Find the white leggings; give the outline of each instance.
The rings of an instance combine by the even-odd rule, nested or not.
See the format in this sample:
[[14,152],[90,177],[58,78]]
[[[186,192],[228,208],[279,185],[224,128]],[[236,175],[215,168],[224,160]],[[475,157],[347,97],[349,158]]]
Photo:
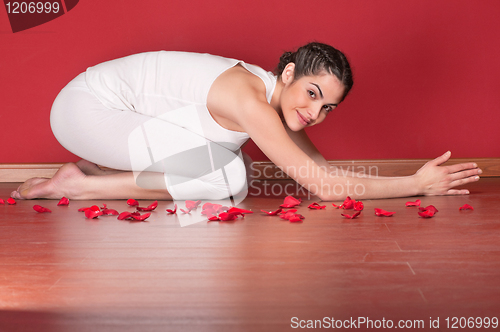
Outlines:
[[[240,151],[236,148],[234,152],[227,148],[231,143],[216,143],[177,125],[160,118],[156,118],[129,110],[118,110],[106,108],[91,92],[85,83],[85,72],[73,79],[59,94],[52,107],[50,119],[52,130],[56,138],[66,149],[80,157],[97,164],[119,170],[133,171],[138,185],[142,187],[159,189],[166,188],[172,197],[177,200],[195,199],[208,200],[221,200],[237,194],[246,196],[247,189],[245,165]],[[151,183],[147,172],[156,172],[163,173],[164,183]]]

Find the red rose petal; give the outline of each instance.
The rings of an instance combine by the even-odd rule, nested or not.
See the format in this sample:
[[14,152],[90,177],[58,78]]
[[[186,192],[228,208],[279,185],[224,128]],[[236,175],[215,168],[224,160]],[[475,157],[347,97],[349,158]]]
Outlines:
[[43,207],[39,205],[35,205],[34,204],[33,209],[36,211],[40,213],[42,213],[46,212],[51,213],[52,211],[50,209]]
[[175,214],[177,210],[177,204],[174,204],[174,208],[173,210],[171,209],[166,209],[166,211],[170,214]]
[[209,222],[210,221],[220,221],[219,217],[218,216],[210,215],[208,217]]
[[348,196],[347,197],[343,203],[341,204],[339,208],[346,209],[353,209],[356,202],[357,201],[353,200]]
[[11,205],[15,205],[16,203],[15,199],[12,198],[8,198],[7,201],[8,204]]
[[218,215],[220,221],[232,221],[237,219],[238,217],[238,215],[234,213],[224,212],[223,212]]
[[186,214],[190,213],[192,211],[190,209],[186,210],[185,210],[181,208],[180,211],[181,211]]
[[326,205],[321,206],[319,203],[315,202],[311,204],[308,207],[308,208],[313,209],[317,209],[317,210],[321,209],[325,209],[326,207]]
[[131,206],[138,206],[139,204],[137,200],[133,199],[128,199],[127,202],[128,205]]
[[301,216],[302,215],[295,215],[288,219],[291,222],[302,222],[303,217],[302,219]]
[[0,204],[5,204],[5,201],[2,199],[0,199]]
[[460,212],[462,210],[474,210],[474,209],[471,205],[467,204],[465,204],[459,208]]
[[139,211],[151,211],[155,210],[158,205],[158,201],[156,201],[154,202],[147,207],[137,207],[136,209]]
[[191,210],[196,209],[199,205],[200,203],[201,205],[201,200],[195,201],[186,200],[185,203],[187,209]]
[[333,202],[332,205],[334,208],[338,209],[341,207],[339,205],[335,205]]
[[244,216],[244,214],[253,214],[253,211],[243,209],[234,207],[232,207],[226,212],[231,213]]
[[432,205],[430,205],[424,208],[420,207],[419,210],[420,211],[424,212],[425,211],[432,211],[434,215],[437,211],[438,212],[437,208],[436,208]]
[[347,214],[340,214],[343,216],[348,219],[353,219],[360,215],[361,213],[361,211],[357,211],[359,212],[354,213],[352,216]]
[[58,206],[69,205],[69,199],[65,197],[62,197],[58,203],[57,204]]
[[119,220],[123,220],[129,218],[131,215],[131,213],[127,211],[120,213],[118,217],[116,218]]
[[[85,216],[90,219],[94,219],[103,214],[97,206],[93,206],[86,210],[85,211]],[[93,207],[97,207],[97,210],[93,209]]]
[[102,215],[119,215],[119,212],[117,210],[105,208],[104,209],[100,211],[104,214]]
[[279,207],[289,208],[294,207],[300,204],[301,203],[301,199],[297,199],[291,196],[287,196],[286,198],[285,196],[284,203]]
[[421,203],[421,201],[422,200],[418,199],[414,202],[412,202],[410,201],[405,203],[406,207],[415,207],[413,206],[419,207]]
[[294,213],[298,210],[294,209],[293,209],[286,211],[287,212],[281,214],[280,217],[281,219],[288,220],[292,219],[296,220],[297,218],[301,219],[305,219],[304,218],[302,215]]
[[149,211],[148,213],[142,214],[142,215],[138,213],[132,213],[131,216],[134,220],[140,221],[144,221],[148,218],[149,218],[151,214]]
[[426,218],[430,218],[434,216],[435,212],[432,210],[422,210],[424,211],[419,211],[418,213],[421,217]]
[[364,208],[364,206],[362,202],[360,201],[356,201],[358,202],[355,202],[353,206],[354,210],[358,211],[362,211]]
[[273,216],[278,214],[282,212],[284,210],[280,208],[280,209],[274,211],[270,211],[262,210],[260,211],[263,212],[269,215],[272,215]]
[[383,209],[376,208],[374,209],[375,211],[375,215],[378,216],[384,216],[389,217],[395,214],[395,212],[391,212],[383,210]]

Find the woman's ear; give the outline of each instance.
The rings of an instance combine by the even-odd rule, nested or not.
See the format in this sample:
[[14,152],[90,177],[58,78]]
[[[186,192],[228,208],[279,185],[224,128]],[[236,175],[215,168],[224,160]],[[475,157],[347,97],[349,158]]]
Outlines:
[[283,83],[285,84],[293,82],[294,76],[294,74],[295,64],[291,62],[287,64],[282,73],[281,78]]

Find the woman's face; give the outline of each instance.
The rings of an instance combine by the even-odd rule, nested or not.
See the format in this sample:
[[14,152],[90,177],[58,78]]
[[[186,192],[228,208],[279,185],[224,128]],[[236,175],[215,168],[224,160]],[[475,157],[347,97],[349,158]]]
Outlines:
[[283,81],[284,85],[281,95],[281,104],[282,116],[289,128],[293,131],[299,131],[305,128],[321,123],[325,118],[329,112],[333,111],[340,102],[343,96],[344,91],[344,87],[337,77],[331,74],[325,73],[313,76],[304,76],[293,82],[293,74],[294,64],[290,63],[284,70],[281,77]]

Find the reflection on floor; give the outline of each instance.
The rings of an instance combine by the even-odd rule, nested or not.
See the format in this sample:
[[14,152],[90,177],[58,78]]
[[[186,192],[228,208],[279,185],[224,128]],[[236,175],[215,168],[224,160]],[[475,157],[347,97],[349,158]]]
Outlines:
[[[408,198],[364,201],[364,210],[357,219],[347,220],[328,202],[324,210],[307,209],[308,204],[319,200],[305,197],[297,211],[306,218],[300,223],[291,223],[274,216],[267,216],[259,210],[275,210],[283,201],[283,195],[267,197],[263,192],[253,191],[239,207],[256,212],[233,222],[200,222],[181,228],[176,216],[168,215],[165,210],[173,207],[172,202],[161,201],[147,222],[120,221],[110,215],[90,221],[77,209],[95,204],[122,211],[134,211],[123,201],[71,201],[69,206],[57,206],[53,200],[18,201],[16,205],[0,205],[0,331],[282,331],[309,324],[335,325],[351,319],[362,328],[384,324],[422,324],[427,329],[438,320],[441,330],[453,322],[452,317],[500,317],[500,178],[488,178],[468,186],[472,194],[465,197],[420,197],[423,206],[434,205],[440,210],[432,219],[419,218],[416,208],[404,207]],[[6,200],[17,184],[4,182],[0,187],[0,198]],[[374,207],[397,212],[393,217],[375,217]],[[37,213],[32,208],[35,203],[51,209],[52,213]],[[459,207],[466,203],[474,207],[474,211],[459,211]],[[290,183],[281,181],[273,184],[283,186]],[[149,205],[152,201],[142,201],[141,206]]]

